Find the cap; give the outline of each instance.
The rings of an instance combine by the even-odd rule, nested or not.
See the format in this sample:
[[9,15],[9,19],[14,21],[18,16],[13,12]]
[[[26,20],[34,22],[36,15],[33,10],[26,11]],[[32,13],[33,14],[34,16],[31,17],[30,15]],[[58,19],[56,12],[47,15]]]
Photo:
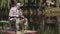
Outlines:
[[16,4],[19,6],[21,6],[21,4],[19,3]]

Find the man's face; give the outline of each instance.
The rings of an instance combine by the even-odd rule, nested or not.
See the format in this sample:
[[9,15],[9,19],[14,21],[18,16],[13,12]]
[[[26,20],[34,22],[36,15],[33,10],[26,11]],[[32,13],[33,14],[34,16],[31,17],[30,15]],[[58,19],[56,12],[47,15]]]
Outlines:
[[20,8],[20,6],[18,4],[17,7],[18,11]]

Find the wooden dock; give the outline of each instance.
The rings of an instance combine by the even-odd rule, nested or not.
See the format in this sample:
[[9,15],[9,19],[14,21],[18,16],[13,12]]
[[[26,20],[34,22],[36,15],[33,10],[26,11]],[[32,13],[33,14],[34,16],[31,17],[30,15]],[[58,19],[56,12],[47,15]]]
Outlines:
[[[37,34],[39,33],[36,31],[27,30],[25,31],[24,32],[25,33],[24,34]],[[0,32],[1,32],[5,34],[17,34],[15,32],[11,31],[0,30]],[[23,33],[23,32],[20,31],[18,31],[18,34],[23,34]]]

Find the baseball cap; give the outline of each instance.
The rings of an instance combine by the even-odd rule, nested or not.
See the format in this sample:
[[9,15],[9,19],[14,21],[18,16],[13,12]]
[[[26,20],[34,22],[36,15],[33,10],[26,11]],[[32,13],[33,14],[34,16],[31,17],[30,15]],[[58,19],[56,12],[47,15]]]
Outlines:
[[21,3],[17,3],[18,6],[21,6]]

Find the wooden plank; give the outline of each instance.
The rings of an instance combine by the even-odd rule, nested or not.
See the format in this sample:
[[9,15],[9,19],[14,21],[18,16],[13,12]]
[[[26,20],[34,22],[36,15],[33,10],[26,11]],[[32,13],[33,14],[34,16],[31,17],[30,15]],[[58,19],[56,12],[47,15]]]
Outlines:
[[[25,30],[24,32],[20,31],[19,30],[17,34],[22,34],[22,33],[27,34],[38,34],[38,32],[37,31]],[[6,34],[16,34],[15,32],[11,31],[0,30],[0,32],[2,32]]]

